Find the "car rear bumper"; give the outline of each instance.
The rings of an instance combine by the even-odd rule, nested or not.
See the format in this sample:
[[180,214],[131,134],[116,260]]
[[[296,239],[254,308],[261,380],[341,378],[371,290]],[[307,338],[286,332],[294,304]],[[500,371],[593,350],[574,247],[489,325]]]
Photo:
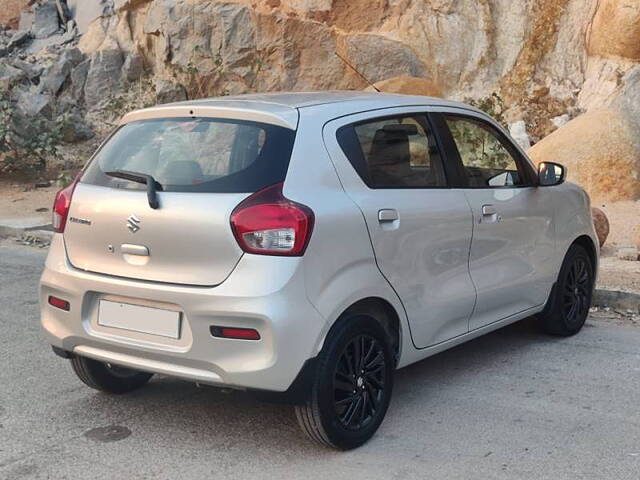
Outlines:
[[[291,386],[307,360],[317,356],[326,321],[306,298],[301,258],[293,258],[244,255],[234,270],[224,283],[216,287],[195,287],[133,280],[76,270],[68,263],[62,235],[55,234],[40,283],[41,321],[51,346],[74,354],[150,372],[164,374],[213,385],[282,392]],[[181,311],[183,320],[180,338],[174,339],[98,325],[98,307],[101,299]],[[210,334],[210,326],[224,326],[257,329],[261,337],[259,341],[216,338]],[[50,295],[66,300],[71,304],[68,312],[47,304]]]

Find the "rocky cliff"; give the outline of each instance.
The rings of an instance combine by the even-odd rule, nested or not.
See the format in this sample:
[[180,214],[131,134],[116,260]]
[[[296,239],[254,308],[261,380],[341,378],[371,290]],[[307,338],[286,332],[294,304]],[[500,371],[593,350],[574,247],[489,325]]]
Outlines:
[[[531,152],[534,159],[566,162],[572,179],[582,182],[598,200],[640,199],[640,3],[635,0],[129,0],[49,0],[22,7],[22,20],[0,18],[15,30],[5,32],[4,73],[0,66],[0,85],[16,69],[24,72],[12,96],[27,101],[25,91],[46,96],[56,105],[51,115],[70,114],[99,122],[106,112],[142,103],[256,91],[367,88],[367,84],[336,56],[338,52],[373,82],[384,82],[388,89],[418,91],[456,99],[484,99],[497,92],[505,120],[518,126],[519,141],[537,143]],[[43,32],[42,10],[48,5],[58,7],[58,30],[48,35],[74,37],[67,42],[52,41]],[[44,65],[41,75],[30,75],[15,62]],[[8,48],[11,38],[27,31],[28,37]],[[53,84],[51,68],[57,67]]]

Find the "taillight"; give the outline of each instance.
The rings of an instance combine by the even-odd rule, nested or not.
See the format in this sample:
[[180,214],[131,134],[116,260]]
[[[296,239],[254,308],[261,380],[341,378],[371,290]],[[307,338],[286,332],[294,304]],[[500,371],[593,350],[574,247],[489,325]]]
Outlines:
[[292,201],[284,197],[282,190],[283,184],[279,183],[259,191],[242,201],[233,211],[231,217],[231,227],[240,246],[245,252],[264,255],[297,256],[303,255],[310,239],[314,224],[314,214],[309,207]]
[[78,174],[70,185],[58,192],[55,197],[52,213],[52,222],[54,231],[58,233],[63,233],[65,228],[68,215],[74,190],[80,178],[80,174]]

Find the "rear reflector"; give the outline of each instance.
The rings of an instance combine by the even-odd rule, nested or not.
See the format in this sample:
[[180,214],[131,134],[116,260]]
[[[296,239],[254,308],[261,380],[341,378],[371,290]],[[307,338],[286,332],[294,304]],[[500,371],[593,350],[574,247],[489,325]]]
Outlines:
[[49,296],[48,299],[48,303],[53,306],[60,309],[67,311],[71,310],[70,309],[70,303],[67,301],[54,296]]
[[260,335],[257,330],[253,329],[229,327],[211,326],[210,329],[211,334],[215,337],[234,339],[253,340],[260,340]]

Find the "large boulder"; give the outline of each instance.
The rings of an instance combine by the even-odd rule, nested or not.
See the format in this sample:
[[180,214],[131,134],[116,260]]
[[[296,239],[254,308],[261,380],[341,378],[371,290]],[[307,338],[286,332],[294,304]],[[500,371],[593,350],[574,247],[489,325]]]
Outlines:
[[21,70],[10,65],[4,62],[0,62],[0,90],[7,90],[15,84],[26,78],[25,73]]
[[46,38],[57,33],[60,28],[59,15],[57,6],[55,1],[51,0],[36,7],[34,21],[32,27],[32,31],[36,39],[41,39]]
[[43,117],[49,120],[53,119],[54,109],[54,100],[51,95],[41,93],[32,89],[17,88],[12,91],[12,97],[17,106],[17,114],[27,119],[37,117]]
[[597,109],[584,114],[574,119],[539,142],[529,150],[530,157],[537,163],[544,161],[553,161],[566,165],[568,172],[568,179],[582,185],[594,200],[600,202],[640,199],[640,130],[634,120],[622,110],[614,109]]
[[98,51],[92,55],[89,69],[87,73],[84,89],[85,102],[89,108],[97,108],[103,104],[120,86],[121,71],[124,60],[122,52],[115,49]]
[[31,39],[31,35],[30,31],[24,30],[19,30],[12,35],[8,44],[8,49],[10,50],[16,47],[22,46],[26,43]]
[[589,54],[609,57],[614,56],[635,60],[640,60],[640,2],[627,0],[601,0],[592,24],[588,47]]
[[[431,80],[426,78],[407,76],[399,76],[397,77],[389,78],[375,83],[374,85],[383,93],[395,93],[413,95],[418,95],[434,97],[442,97],[443,94],[440,88]],[[368,87],[366,91],[373,91],[373,87]]]
[[83,100],[84,96],[84,89],[89,69],[91,64],[91,60],[89,59],[82,62],[75,67],[72,71],[70,77],[71,81],[70,94],[72,99],[77,102]]
[[607,217],[605,213],[600,209],[595,207],[591,209],[592,213],[593,222],[597,237],[599,242],[599,246],[602,247],[606,241],[610,231],[610,225]]
[[85,58],[78,48],[73,48],[64,51],[62,55],[43,74],[40,82],[42,90],[55,95],[58,93],[76,65],[77,65]]
[[31,63],[21,60],[18,58],[14,58],[10,60],[10,64],[14,67],[24,72],[28,79],[32,81],[36,80],[42,73],[44,69],[41,65],[35,63]]
[[83,116],[77,111],[77,110],[73,110],[58,117],[58,121],[61,126],[61,130],[62,140],[67,143],[74,143],[91,139],[94,135],[94,133]]

